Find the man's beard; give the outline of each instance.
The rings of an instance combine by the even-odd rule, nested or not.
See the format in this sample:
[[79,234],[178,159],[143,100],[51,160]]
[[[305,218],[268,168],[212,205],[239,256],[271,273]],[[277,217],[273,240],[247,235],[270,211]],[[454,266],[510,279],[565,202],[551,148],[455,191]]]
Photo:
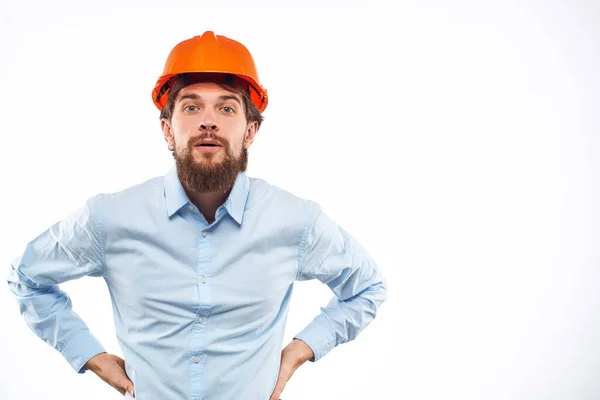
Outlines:
[[[195,138],[189,140],[187,147],[179,155],[176,148],[172,154],[176,161],[177,172],[180,180],[186,190],[203,193],[214,192],[220,192],[225,193],[233,187],[239,172],[246,171],[248,160],[248,153],[247,149],[243,148],[239,157],[235,157],[227,139],[208,134]],[[210,156],[200,161],[196,160],[194,154],[194,146],[199,140],[207,138],[213,139],[219,142],[222,146],[221,151],[225,152],[223,160],[220,162],[213,161]],[[217,153],[213,153],[212,158],[217,157]]]

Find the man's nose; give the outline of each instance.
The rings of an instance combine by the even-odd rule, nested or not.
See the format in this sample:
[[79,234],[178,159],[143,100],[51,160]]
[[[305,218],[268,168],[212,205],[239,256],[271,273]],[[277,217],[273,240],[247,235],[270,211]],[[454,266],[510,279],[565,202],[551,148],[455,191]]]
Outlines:
[[205,119],[199,123],[198,128],[200,130],[207,130],[218,131],[218,124],[214,121],[206,119]]
[[201,117],[201,120],[199,121],[198,128],[200,130],[209,130],[218,131],[219,126],[216,120],[216,116],[215,113],[210,110],[205,110]]

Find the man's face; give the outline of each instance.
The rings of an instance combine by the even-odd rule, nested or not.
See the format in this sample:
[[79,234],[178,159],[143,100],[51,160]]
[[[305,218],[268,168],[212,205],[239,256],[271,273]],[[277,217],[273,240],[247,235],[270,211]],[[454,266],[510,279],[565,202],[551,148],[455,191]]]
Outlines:
[[224,192],[231,188],[239,171],[245,171],[247,162],[247,150],[253,141],[257,128],[257,123],[247,123],[241,96],[222,88],[214,83],[197,83],[184,88],[178,93],[174,104],[171,121],[165,119],[161,121],[163,133],[167,142],[175,148],[174,153],[179,177],[186,189],[199,192]]

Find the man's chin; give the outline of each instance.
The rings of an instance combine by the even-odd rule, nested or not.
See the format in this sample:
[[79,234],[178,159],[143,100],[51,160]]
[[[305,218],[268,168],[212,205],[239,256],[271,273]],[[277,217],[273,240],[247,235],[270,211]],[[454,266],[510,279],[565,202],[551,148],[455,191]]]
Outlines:
[[217,169],[224,164],[223,163],[222,161],[216,161],[212,159],[195,159],[193,164],[196,170],[200,172],[204,172],[208,173]]
[[213,165],[222,164],[224,159],[217,154],[212,154],[204,155],[206,154],[196,153],[193,158],[196,164],[200,165],[204,164],[205,165]]

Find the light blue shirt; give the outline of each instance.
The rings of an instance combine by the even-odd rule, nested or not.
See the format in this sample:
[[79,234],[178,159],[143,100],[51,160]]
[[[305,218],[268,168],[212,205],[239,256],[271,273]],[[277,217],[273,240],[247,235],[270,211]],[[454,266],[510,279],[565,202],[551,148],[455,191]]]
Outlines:
[[112,194],[99,194],[89,199],[81,209],[51,227],[29,243],[21,256],[12,263],[8,280],[26,322],[36,335],[60,352],[78,373],[86,372],[84,364],[95,355],[106,351],[72,308],[71,299],[57,284],[84,276],[103,277],[110,292],[117,337],[126,363],[126,371],[135,386],[136,398],[143,400],[269,400],[278,376],[285,324],[294,281],[317,279],[326,284],[335,295],[310,324],[295,336],[311,346],[317,361],[338,345],[353,340],[375,317],[377,309],[386,298],[386,281],[371,257],[352,237],[329,218],[314,201],[299,198],[278,187],[240,172],[226,202],[219,208],[211,225],[190,201],[180,182],[174,166],[167,174]]

